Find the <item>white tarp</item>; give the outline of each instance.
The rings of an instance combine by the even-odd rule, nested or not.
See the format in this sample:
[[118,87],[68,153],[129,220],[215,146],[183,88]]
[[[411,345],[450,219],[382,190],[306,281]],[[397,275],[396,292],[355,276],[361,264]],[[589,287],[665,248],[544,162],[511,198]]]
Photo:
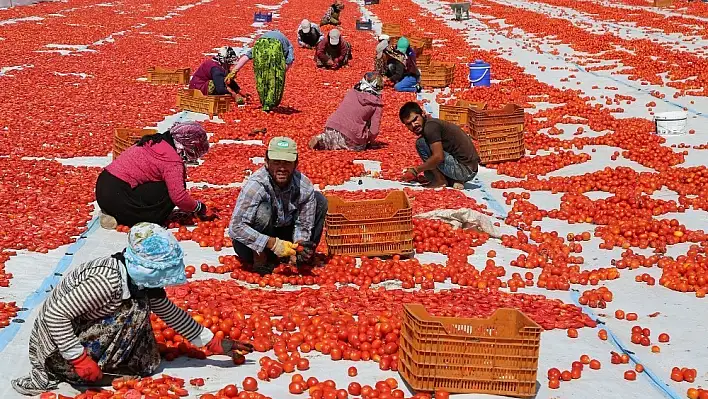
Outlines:
[[0,8],[6,8],[31,4],[42,2],[44,0],[0,0]]

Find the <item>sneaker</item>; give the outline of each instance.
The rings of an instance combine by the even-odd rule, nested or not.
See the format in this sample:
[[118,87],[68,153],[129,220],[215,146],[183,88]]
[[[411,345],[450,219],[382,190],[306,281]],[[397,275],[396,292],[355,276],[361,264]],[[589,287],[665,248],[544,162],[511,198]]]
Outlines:
[[118,225],[117,220],[113,217],[102,212],[99,219],[101,227],[108,230],[115,230]]
[[422,88],[420,84],[416,84],[415,87],[417,93],[420,93],[422,90]]

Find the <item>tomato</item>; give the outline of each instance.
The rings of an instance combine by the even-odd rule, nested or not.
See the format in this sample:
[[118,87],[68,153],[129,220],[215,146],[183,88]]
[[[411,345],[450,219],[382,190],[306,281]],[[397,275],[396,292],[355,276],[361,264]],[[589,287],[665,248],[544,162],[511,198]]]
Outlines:
[[549,380],[558,379],[560,379],[561,375],[561,371],[557,368],[552,368],[550,369],[549,369],[547,374]]
[[601,368],[601,364],[598,360],[594,359],[592,359],[589,364],[589,367],[594,370],[597,370]]
[[302,358],[297,361],[297,369],[301,371],[304,371],[309,369],[309,360],[304,358]]
[[639,318],[638,317],[636,313],[627,313],[626,316],[625,315],[627,321],[635,321]]
[[[225,395],[230,398],[233,398],[238,396],[238,390],[236,386],[232,384],[230,384],[225,386],[223,390]],[[245,387],[245,382],[244,385]]]
[[576,329],[572,328],[567,330],[567,336],[570,338],[578,338],[578,332]]
[[558,389],[560,386],[560,381],[557,379],[550,379],[548,383],[548,387],[551,389]]
[[353,377],[357,375],[358,373],[356,367],[349,367],[348,370],[348,376]]
[[291,394],[300,394],[304,392],[305,388],[301,382],[291,382],[288,389]]
[[449,399],[450,396],[448,392],[444,390],[436,390],[435,393],[434,398],[437,399]]
[[665,343],[669,342],[670,338],[668,334],[664,333],[661,333],[658,337],[658,341],[661,343]]
[[606,330],[604,329],[600,329],[598,332],[598,338],[603,341],[608,339],[608,334]]
[[628,370],[624,372],[624,379],[631,381],[637,380],[636,379],[636,372],[633,370]]
[[250,392],[255,391],[258,389],[258,385],[257,380],[251,377],[246,377],[243,381],[242,385],[244,390]]

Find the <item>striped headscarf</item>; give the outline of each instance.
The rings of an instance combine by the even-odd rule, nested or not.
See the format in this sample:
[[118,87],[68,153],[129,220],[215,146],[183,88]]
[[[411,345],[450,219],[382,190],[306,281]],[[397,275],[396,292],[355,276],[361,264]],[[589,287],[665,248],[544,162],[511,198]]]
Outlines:
[[205,129],[197,122],[177,122],[170,129],[170,133],[174,141],[175,147],[179,155],[186,161],[190,163],[194,163],[200,158],[207,153],[209,146],[208,138]]
[[186,283],[185,266],[183,260],[183,251],[174,236],[164,228],[156,224],[143,222],[131,227],[128,238],[128,246],[125,251],[126,268],[129,276],[139,288],[159,288],[171,285]]

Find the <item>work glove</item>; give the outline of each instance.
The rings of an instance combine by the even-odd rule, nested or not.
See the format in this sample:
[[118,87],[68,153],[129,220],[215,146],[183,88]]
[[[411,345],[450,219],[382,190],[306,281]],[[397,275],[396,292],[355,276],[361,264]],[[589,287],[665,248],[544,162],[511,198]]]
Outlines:
[[103,376],[102,372],[97,363],[85,352],[83,352],[82,355],[77,358],[70,361],[75,371],[80,378],[85,381],[90,382],[94,382],[100,380]]
[[302,250],[297,252],[296,259],[297,264],[308,263],[312,258],[315,252],[316,246],[314,242],[306,241],[299,244],[302,248]]
[[194,212],[197,217],[201,220],[212,220],[216,217],[214,215],[210,215],[207,208],[206,204],[202,203],[201,201],[197,201],[197,207]]
[[276,237],[275,243],[271,249],[274,254],[279,257],[290,257],[296,255],[296,251],[297,245],[291,242],[282,240]]
[[254,349],[251,344],[232,340],[228,338],[219,338],[215,337],[205,346],[212,354],[221,355],[225,355],[233,357],[234,352],[240,355],[245,355],[251,353]]

